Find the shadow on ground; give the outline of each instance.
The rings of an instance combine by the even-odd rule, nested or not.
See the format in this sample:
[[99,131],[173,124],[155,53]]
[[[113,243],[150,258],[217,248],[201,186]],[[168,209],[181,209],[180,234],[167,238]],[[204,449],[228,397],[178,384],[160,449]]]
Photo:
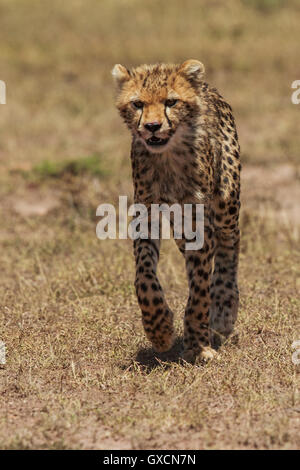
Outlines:
[[157,367],[161,366],[161,362],[168,363],[181,363],[181,354],[183,350],[183,337],[178,337],[175,341],[173,347],[168,351],[164,353],[158,353],[152,347],[147,348],[143,348],[138,351],[135,360],[137,364],[150,371]]
[[[152,347],[146,348],[142,348],[138,351],[134,362],[148,371],[150,371],[160,366],[163,362],[165,367],[170,367],[172,363],[184,364],[186,362],[182,360],[182,355],[183,349],[183,336],[176,338],[175,342],[172,348],[168,351],[164,353],[159,353],[155,351]],[[218,351],[223,346],[237,345],[239,341],[239,336],[236,331],[231,337],[224,341],[224,338],[219,336],[215,335],[212,345],[213,348]]]

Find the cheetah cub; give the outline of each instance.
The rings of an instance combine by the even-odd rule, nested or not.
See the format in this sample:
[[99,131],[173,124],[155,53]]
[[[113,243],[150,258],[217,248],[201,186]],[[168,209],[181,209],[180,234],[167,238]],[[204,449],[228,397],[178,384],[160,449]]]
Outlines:
[[[150,204],[181,204],[204,205],[204,242],[201,249],[192,251],[185,249],[187,241],[184,237],[175,240],[185,259],[189,286],[189,295],[184,317],[184,346],[183,357],[186,361],[207,360],[214,356],[216,346],[232,332],[237,316],[239,297],[237,278],[239,247],[240,169],[238,136],[231,108],[214,87],[210,87],[203,79],[205,66],[197,60],[188,60],[180,65],[159,64],[153,65],[143,65],[131,70],[117,64],[112,71],[117,87],[117,108],[132,134],[131,158],[135,203],[143,203],[148,209],[148,223],[150,224]],[[156,274],[161,240],[153,239],[138,239],[133,242],[136,265],[136,277],[135,284],[138,301],[141,309],[144,329],[155,350],[162,352],[171,349],[174,339],[173,314],[168,305]]]

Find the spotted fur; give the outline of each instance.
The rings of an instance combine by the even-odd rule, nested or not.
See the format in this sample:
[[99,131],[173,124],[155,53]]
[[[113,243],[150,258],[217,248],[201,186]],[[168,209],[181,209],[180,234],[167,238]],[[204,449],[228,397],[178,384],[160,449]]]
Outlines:
[[[203,80],[204,66],[196,60],[189,60],[180,65],[144,65],[129,71],[121,65],[114,66],[113,73],[117,86],[117,108],[132,134],[131,157],[135,202],[145,204],[148,208],[153,203],[205,204],[205,237],[202,249],[193,251],[185,250],[185,240],[175,240],[185,258],[189,285],[189,296],[185,312],[184,327],[184,358],[188,361],[194,361],[197,356],[205,360],[211,358],[215,352],[211,347],[221,338],[226,337],[232,332],[237,316],[239,297],[237,278],[239,248],[240,168],[238,136],[231,108],[218,92]],[[160,244],[159,240],[137,240],[133,243],[136,262],[136,276],[135,285],[145,331],[156,350],[165,352],[172,346],[174,337],[173,314],[168,305],[156,274]]]

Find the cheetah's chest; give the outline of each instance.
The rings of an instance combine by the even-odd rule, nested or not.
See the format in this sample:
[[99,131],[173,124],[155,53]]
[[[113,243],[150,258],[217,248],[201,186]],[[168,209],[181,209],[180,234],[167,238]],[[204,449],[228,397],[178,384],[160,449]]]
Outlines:
[[184,172],[184,167],[186,166],[183,155],[179,156],[169,155],[171,156],[162,156],[156,159],[152,168],[149,177],[151,181],[151,193],[154,201],[157,202],[179,203],[183,201],[189,186],[189,172]]
[[162,155],[155,158],[147,175],[148,188],[152,202],[157,203],[167,203],[171,204],[175,203],[198,202],[203,202],[203,195],[201,191],[201,179],[199,170],[193,163],[185,153],[172,154]]

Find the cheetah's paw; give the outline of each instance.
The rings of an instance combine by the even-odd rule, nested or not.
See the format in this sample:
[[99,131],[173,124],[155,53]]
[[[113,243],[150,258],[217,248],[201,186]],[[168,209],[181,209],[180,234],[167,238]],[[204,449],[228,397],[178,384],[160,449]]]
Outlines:
[[213,349],[209,347],[204,347],[200,352],[190,349],[185,350],[182,355],[183,360],[190,363],[194,364],[195,363],[206,363],[215,358],[219,358],[217,352]]

